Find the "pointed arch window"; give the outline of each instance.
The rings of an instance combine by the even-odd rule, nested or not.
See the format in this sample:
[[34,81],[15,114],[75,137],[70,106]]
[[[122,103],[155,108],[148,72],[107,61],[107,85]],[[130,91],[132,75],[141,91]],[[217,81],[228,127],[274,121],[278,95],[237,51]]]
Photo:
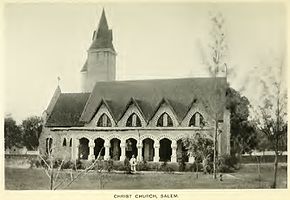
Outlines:
[[127,120],[126,125],[128,127],[140,127],[142,126],[141,121],[137,114],[136,113],[132,113],[134,114],[131,114]]
[[63,145],[61,146],[67,146],[67,142],[65,137],[63,140]]
[[170,116],[169,116],[166,112],[162,114],[159,118],[157,122],[157,126],[160,127],[173,127],[173,122]]
[[69,145],[69,147],[72,147],[72,138],[70,138]]
[[205,121],[203,116],[198,112],[196,112],[191,118],[189,122],[189,126],[192,127],[201,127],[205,126]]
[[111,127],[112,125],[110,118],[106,115],[108,114],[103,113],[100,117],[97,123],[97,126],[100,127]]

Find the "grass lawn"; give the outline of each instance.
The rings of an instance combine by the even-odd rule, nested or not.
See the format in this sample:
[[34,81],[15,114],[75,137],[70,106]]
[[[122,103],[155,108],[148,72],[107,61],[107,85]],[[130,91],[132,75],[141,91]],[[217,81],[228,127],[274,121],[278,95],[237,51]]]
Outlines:
[[[140,172],[132,175],[116,173],[108,173],[104,174],[106,183],[103,189],[223,189],[233,189],[240,188],[238,189],[265,188],[269,188],[272,180],[272,173],[273,169],[272,165],[263,165],[261,168],[261,182],[258,178],[257,167],[254,165],[245,165],[238,172],[223,175],[223,181],[215,180],[212,179],[212,175],[204,175],[200,172],[198,180],[195,173],[191,172],[187,172],[175,174],[147,172]],[[49,189],[49,181],[43,169],[25,169],[5,168],[5,188],[8,190],[44,190]],[[66,189],[83,189],[94,190],[99,188],[98,174],[95,172],[91,172],[86,175],[78,179]],[[287,168],[285,167],[279,167],[278,176],[278,188],[287,188]]]

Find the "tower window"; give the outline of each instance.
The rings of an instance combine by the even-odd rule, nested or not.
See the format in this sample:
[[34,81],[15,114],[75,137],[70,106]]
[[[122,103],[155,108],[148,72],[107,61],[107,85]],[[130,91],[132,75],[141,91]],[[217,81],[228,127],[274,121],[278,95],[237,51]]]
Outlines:
[[126,126],[129,127],[141,127],[141,121],[139,117],[138,118],[137,114],[134,113],[130,115],[126,123]]
[[64,138],[63,141],[63,146],[67,146],[66,138]]
[[163,113],[159,118],[157,122],[157,126],[160,127],[173,127],[173,122],[171,118],[167,113]]

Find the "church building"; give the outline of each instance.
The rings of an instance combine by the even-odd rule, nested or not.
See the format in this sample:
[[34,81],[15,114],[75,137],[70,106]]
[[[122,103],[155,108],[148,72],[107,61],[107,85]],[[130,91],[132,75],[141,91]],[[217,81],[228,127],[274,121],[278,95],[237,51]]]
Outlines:
[[[190,137],[196,134],[203,134],[212,140],[215,130],[215,116],[218,116],[218,150],[219,154],[230,154],[230,112],[225,107],[225,92],[221,95],[217,95],[215,88],[226,88],[226,77],[208,77],[168,79],[134,80],[116,81],[116,51],[114,47],[112,30],[108,26],[107,20],[103,9],[98,28],[93,33],[92,42],[87,52],[87,58],[80,72],[82,80],[82,91],[78,93],[63,93],[58,85],[48,106],[43,115],[44,123],[43,131],[39,141],[39,149],[41,153],[45,153],[51,148],[54,156],[68,160],[94,160],[100,153],[101,159],[111,159],[117,161],[122,161],[135,155],[138,161],[159,162],[177,162],[186,151],[181,138]],[[194,158],[188,154],[187,161],[191,162]]]

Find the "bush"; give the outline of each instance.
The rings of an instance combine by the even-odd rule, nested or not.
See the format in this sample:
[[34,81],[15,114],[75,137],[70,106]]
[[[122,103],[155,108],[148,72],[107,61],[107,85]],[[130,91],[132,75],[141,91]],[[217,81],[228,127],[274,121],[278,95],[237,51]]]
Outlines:
[[41,163],[39,159],[30,159],[29,161],[30,165],[30,168],[35,168],[36,167],[37,168],[41,167]]
[[130,162],[128,158],[125,158],[124,163],[124,169],[126,172],[127,173],[131,173],[131,169]]
[[103,161],[105,162],[105,164],[104,169],[108,171],[108,172],[112,172],[111,171],[113,168],[113,160],[111,159]]
[[225,156],[220,156],[222,157],[218,160],[218,164],[217,167],[218,172],[225,173],[229,173],[233,172],[237,169],[236,165],[238,164],[238,160],[235,156],[227,155],[223,155]]
[[198,172],[201,172],[203,169],[202,163],[199,163],[195,162],[191,164],[190,165],[188,169],[190,170],[188,171],[195,172],[198,170]]
[[78,159],[76,161],[76,165],[74,166],[74,170],[79,169],[85,169],[85,165]]
[[148,171],[149,169],[148,163],[145,161],[143,161],[137,164],[137,171]]
[[177,171],[177,169],[178,165],[176,163],[172,163],[168,164],[166,161],[162,163],[159,169],[160,171],[169,172]]
[[74,163],[70,161],[66,161],[68,162],[64,162],[61,168],[62,169],[74,169],[75,167]]
[[186,160],[182,159],[178,162],[179,168],[178,166],[178,171],[182,172],[185,171],[186,165],[185,161]]

